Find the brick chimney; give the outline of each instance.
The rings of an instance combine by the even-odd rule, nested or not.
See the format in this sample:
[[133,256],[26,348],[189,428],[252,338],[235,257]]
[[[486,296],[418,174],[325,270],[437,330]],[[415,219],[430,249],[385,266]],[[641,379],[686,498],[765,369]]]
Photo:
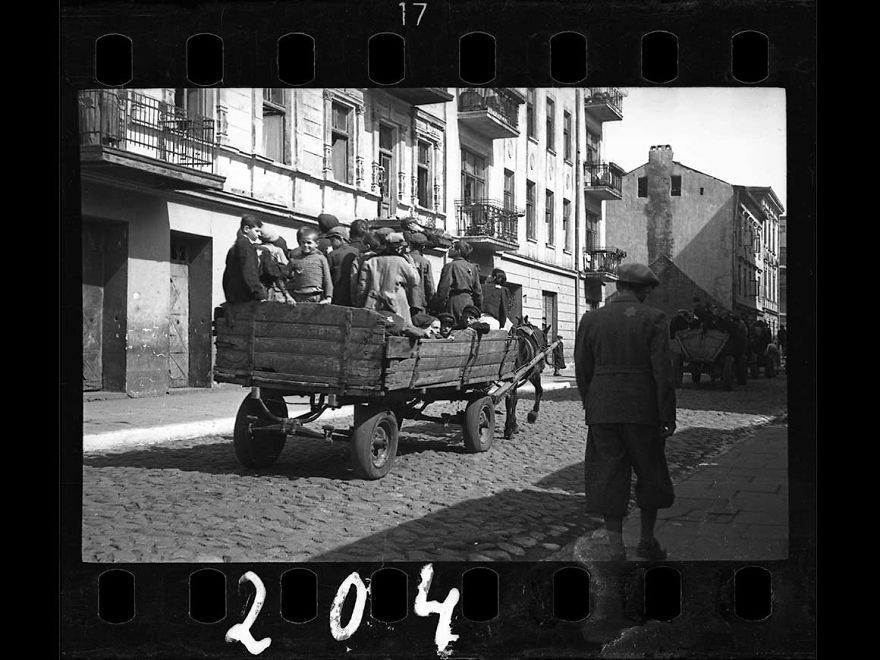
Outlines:
[[673,229],[673,219],[671,208],[670,188],[673,163],[673,152],[670,145],[655,145],[650,148],[646,170],[648,200],[645,206],[647,237],[648,264],[652,263],[662,255],[672,260],[674,250]]

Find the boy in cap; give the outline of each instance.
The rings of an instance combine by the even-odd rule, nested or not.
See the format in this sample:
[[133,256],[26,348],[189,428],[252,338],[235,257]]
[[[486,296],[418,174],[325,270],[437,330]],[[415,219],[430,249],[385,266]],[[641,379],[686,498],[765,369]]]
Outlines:
[[337,225],[328,231],[325,236],[330,242],[332,249],[327,258],[333,284],[333,295],[332,304],[346,306],[352,306],[350,275],[352,267],[360,253],[358,249],[349,244],[349,233],[347,228],[341,225]]
[[409,234],[410,255],[419,273],[421,285],[413,289],[410,304],[411,310],[414,315],[418,313],[427,311],[429,301],[431,301],[435,293],[435,289],[431,265],[429,261],[422,255],[427,242],[427,237],[422,232],[414,232]]
[[296,302],[308,302],[324,304],[328,304],[332,301],[333,291],[333,285],[327,260],[317,249],[318,233],[314,227],[301,227],[297,233],[299,247],[291,251],[289,257],[287,285],[288,290]]
[[240,221],[240,226],[234,243],[227,253],[225,268],[222,279],[222,285],[227,302],[234,303],[246,302],[254,300],[260,301],[267,299],[267,291],[260,279],[260,265],[256,245],[259,244],[262,221],[252,215],[243,215]]
[[576,380],[583,400],[588,431],[585,458],[585,480],[586,510],[603,515],[613,560],[626,560],[626,554],[622,539],[622,522],[627,513],[632,469],[637,475],[636,500],[641,512],[641,539],[636,552],[641,557],[658,562],[668,555],[653,535],[658,509],[670,507],[675,498],[665,456],[665,441],[676,430],[676,393],[672,367],[668,323],[664,313],[643,303],[649,292],[659,284],[658,277],[644,264],[630,263],[619,266],[617,283],[618,295],[602,308],[584,313],[578,328],[575,349]]
[[451,313],[443,312],[438,315],[437,318],[440,324],[438,331],[439,337],[444,339],[450,337],[456,323],[456,319]]
[[449,249],[449,255],[453,260],[443,266],[437,290],[439,302],[443,309],[451,313],[459,320],[465,307],[470,306],[482,307],[482,288],[479,276],[479,267],[466,259],[472,252],[472,246],[464,241],[458,241]]

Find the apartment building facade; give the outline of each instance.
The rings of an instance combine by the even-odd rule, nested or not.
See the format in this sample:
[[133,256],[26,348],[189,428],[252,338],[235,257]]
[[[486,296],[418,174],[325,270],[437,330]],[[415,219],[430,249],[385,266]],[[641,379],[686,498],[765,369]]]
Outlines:
[[[583,278],[583,248],[601,237],[601,197],[588,194],[584,181],[587,153],[601,154],[601,112],[590,108],[583,90],[401,88],[267,89],[169,89],[91,90],[80,93],[83,255],[83,385],[86,390],[125,391],[134,396],[164,393],[173,387],[210,387],[213,359],[211,310],[223,301],[222,272],[242,214],[255,213],[294,245],[297,228],[315,223],[319,213],[333,213],[346,225],[355,218],[411,217],[471,241],[484,276],[496,266],[505,269],[520,312],[566,336],[570,352],[576,323],[588,300],[601,301],[601,279],[614,273],[594,268]],[[437,277],[446,257],[441,249],[428,254]]]
[[668,272],[670,262],[682,275],[675,278],[681,288],[689,280],[688,293],[665,292],[654,300],[670,314],[682,306],[690,307],[691,291],[751,320],[764,319],[776,333],[779,326],[779,218],[785,211],[772,188],[734,185],[675,161],[669,144],[650,147],[648,162],[623,176],[623,200],[609,208],[606,218],[606,232],[610,242],[624,247],[629,259],[655,265],[660,271]]

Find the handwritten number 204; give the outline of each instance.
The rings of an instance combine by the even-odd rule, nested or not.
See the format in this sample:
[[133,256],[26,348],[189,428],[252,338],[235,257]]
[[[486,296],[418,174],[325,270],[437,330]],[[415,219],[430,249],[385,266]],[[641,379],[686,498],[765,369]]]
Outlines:
[[[416,19],[415,24],[418,27],[424,14],[427,7],[427,2],[414,2],[409,4],[411,4],[415,7],[419,7],[421,8]],[[406,2],[401,2],[397,4],[399,4],[401,11],[402,25],[406,26]]]

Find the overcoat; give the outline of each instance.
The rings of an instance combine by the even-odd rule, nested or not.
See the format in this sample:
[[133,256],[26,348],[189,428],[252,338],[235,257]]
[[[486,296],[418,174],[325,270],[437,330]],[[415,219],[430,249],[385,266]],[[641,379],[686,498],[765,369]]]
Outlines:
[[376,255],[364,261],[359,274],[355,304],[364,308],[379,311],[390,311],[402,317],[406,324],[411,324],[412,320],[409,303],[409,292],[419,285],[419,275],[414,265],[400,255]]
[[470,262],[463,258],[459,257],[443,266],[437,292],[440,304],[444,310],[453,314],[458,322],[464,308],[469,305],[473,305],[481,309],[483,304],[482,289],[479,276],[479,266]]
[[672,367],[668,324],[664,312],[641,302],[629,292],[620,293],[603,307],[584,314],[578,328],[574,356],[577,382],[584,405],[587,424],[621,423],[657,425],[676,421],[676,393]]
[[412,290],[412,297],[410,301],[410,306],[425,311],[427,310],[429,301],[434,297],[435,287],[431,265],[427,258],[417,252],[412,252],[410,255],[414,262],[419,273],[420,281],[420,286],[416,287]]

